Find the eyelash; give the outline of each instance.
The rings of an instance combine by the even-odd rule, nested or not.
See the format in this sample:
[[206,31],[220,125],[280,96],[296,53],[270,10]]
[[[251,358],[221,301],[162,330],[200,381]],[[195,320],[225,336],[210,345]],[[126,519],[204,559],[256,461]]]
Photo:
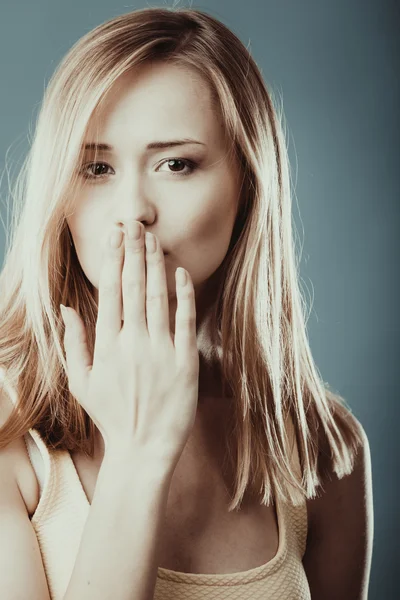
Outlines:
[[[178,161],[184,163],[190,170],[186,173],[181,173],[179,172],[175,173],[171,172],[173,176],[179,176],[184,177],[189,175],[193,173],[197,169],[198,165],[193,161],[188,159],[178,158],[169,158],[162,161],[159,167],[168,162],[173,161]],[[91,180],[96,180],[101,179],[107,176],[107,174],[95,175],[86,173],[85,169],[99,165],[105,165],[106,167],[110,167],[107,163],[103,162],[91,162],[93,163],[88,163],[83,166],[80,171],[84,179]]]

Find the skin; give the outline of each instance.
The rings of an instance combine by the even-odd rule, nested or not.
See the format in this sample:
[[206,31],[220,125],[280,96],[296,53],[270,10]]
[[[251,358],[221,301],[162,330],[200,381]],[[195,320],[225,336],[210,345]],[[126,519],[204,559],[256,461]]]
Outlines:
[[[125,228],[129,222],[140,221],[146,230],[154,233],[164,251],[169,304],[170,332],[174,335],[175,315],[177,304],[174,271],[180,265],[190,273],[195,290],[198,331],[214,299],[219,267],[227,253],[238,207],[240,192],[240,167],[228,151],[229,145],[220,116],[214,104],[208,84],[196,73],[171,64],[147,64],[122,76],[108,93],[105,100],[90,122],[85,143],[96,141],[112,146],[112,150],[98,151],[95,165],[89,166],[95,159],[93,150],[87,150],[82,164],[84,173],[97,177],[88,180],[81,174],[81,183],[72,214],[66,218],[82,269],[95,289],[95,297],[98,302],[98,286],[103,260],[103,247],[111,229],[117,227]],[[208,342],[207,333],[198,342],[200,358],[199,398],[204,397],[203,411],[215,411],[215,400],[220,394],[220,379],[217,366],[208,364],[204,357]],[[199,142],[161,149],[145,149],[150,142],[175,140],[189,137]],[[194,161],[197,165],[194,170],[184,160]],[[171,159],[182,161],[168,164]]]

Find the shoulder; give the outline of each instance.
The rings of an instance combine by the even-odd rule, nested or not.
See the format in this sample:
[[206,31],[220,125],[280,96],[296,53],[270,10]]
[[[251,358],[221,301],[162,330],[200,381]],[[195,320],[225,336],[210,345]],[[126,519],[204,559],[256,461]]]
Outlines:
[[[342,497],[347,497],[348,501],[360,499],[360,493],[370,491],[371,487],[371,458],[369,442],[367,435],[361,423],[352,413],[348,412],[346,417],[352,428],[357,434],[361,442],[356,448],[353,468],[350,474],[339,479],[334,472],[326,467],[327,461],[325,461],[324,467],[319,470],[324,473],[323,484],[319,489],[316,497],[307,501],[310,509],[311,526],[328,517],[339,508],[337,503]],[[324,438],[319,452],[322,461],[330,455],[329,447],[326,438]],[[357,507],[354,503],[348,507],[355,511]]]
[[332,471],[329,478],[325,478],[316,498],[307,501],[307,509],[309,517],[309,528],[306,553],[303,561],[313,592],[312,597],[327,599],[341,597],[360,600],[366,598],[372,553],[373,523],[373,504],[371,458],[369,442],[364,428],[350,411],[346,417],[361,441],[357,446],[353,468],[351,473],[340,478]]
[[[7,474],[7,480],[13,481],[18,488],[26,506],[28,514],[31,515],[35,511],[39,498],[39,487],[36,475],[31,464],[24,439],[23,437],[19,437],[0,450],[0,468],[3,475]],[[13,409],[13,405],[12,401],[1,385],[0,388],[0,429],[8,419]]]

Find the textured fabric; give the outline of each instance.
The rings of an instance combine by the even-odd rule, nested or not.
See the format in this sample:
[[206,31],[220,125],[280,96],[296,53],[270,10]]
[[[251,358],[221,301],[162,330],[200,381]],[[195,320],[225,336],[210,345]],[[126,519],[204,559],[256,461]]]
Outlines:
[[[279,535],[279,546],[276,556],[264,565],[242,572],[230,574],[202,574],[184,573],[158,567],[154,600],[300,600],[312,600],[302,561],[306,546],[307,530],[307,512],[305,502],[298,507],[277,501],[276,505]],[[49,449],[35,428],[25,435],[27,449],[41,489],[39,502],[31,521],[37,537],[52,600],[62,600],[69,582],[90,506],[69,452]],[[295,444],[292,459],[299,468],[297,449]],[[14,390],[7,388],[11,399],[16,402]]]

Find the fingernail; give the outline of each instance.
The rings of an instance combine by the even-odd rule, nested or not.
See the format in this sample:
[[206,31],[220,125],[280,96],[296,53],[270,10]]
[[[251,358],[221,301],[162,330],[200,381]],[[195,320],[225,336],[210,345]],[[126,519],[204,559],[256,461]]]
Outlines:
[[134,222],[132,223],[128,223],[127,227],[128,237],[131,239],[136,240],[140,239],[141,235],[142,228],[140,224],[138,222]]
[[155,236],[149,232],[146,232],[145,237],[146,250],[151,253],[156,251],[157,245]]
[[178,267],[176,271],[176,275],[178,284],[182,286],[184,286],[187,282],[187,277],[186,270],[181,267]]

